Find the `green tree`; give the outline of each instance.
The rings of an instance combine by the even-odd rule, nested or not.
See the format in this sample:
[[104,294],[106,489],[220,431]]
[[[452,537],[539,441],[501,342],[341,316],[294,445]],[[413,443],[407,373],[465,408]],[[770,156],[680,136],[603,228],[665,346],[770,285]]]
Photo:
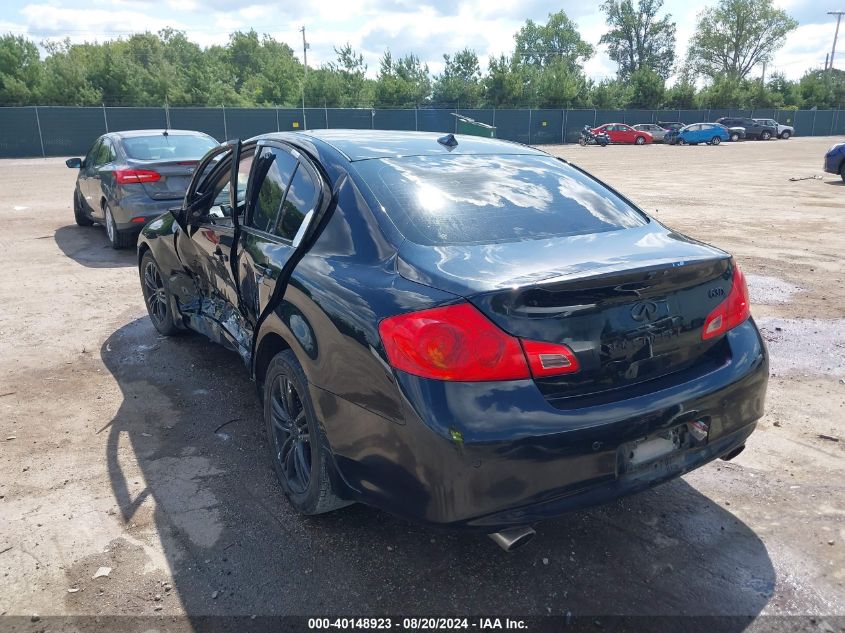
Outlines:
[[721,78],[744,79],[757,64],[771,60],[773,53],[783,46],[787,34],[797,27],[798,23],[784,11],[775,7],[772,0],[720,0],[715,6],[704,9],[699,15],[696,31],[690,43],[688,54],[688,64],[695,71],[713,79]]
[[825,70],[819,69],[814,69],[805,73],[798,82],[798,89],[800,93],[804,108],[832,109],[845,107],[845,71],[834,69]]
[[629,78],[631,92],[628,102],[627,107],[638,109],[658,109],[663,103],[665,95],[665,86],[663,77],[649,67],[642,67],[632,73]]
[[479,105],[482,91],[481,72],[478,58],[475,52],[469,49],[465,49],[453,55],[444,54],[445,65],[443,73],[436,77],[432,86],[432,102],[436,104],[455,105],[466,108],[473,108]]
[[588,83],[580,69],[573,69],[565,60],[554,60],[547,63],[542,69],[534,71],[533,84],[537,87],[532,92],[531,106],[545,108],[562,108],[583,107],[587,100],[588,90]]
[[72,45],[68,38],[62,41],[42,42],[47,54],[44,64],[44,76],[37,98],[38,102],[47,105],[98,105],[102,103],[102,92],[93,86],[89,78],[89,59],[93,50],[90,45]]
[[675,84],[665,91],[663,107],[670,109],[692,109],[696,107],[695,101],[696,99],[696,88],[693,82],[689,78],[681,77]]
[[640,69],[648,69],[656,73],[664,80],[671,74],[675,56],[675,36],[676,26],[669,13],[661,18],[656,17],[663,4],[663,0],[638,0],[635,7],[633,0],[605,0],[601,7],[606,16],[610,30],[601,37],[600,43],[608,45],[608,55],[619,65],[619,75],[625,79]]
[[631,91],[628,84],[618,79],[612,80],[604,80],[599,83],[592,86],[589,97],[591,106],[598,109],[622,109],[626,107],[630,99]]
[[594,48],[582,39],[575,23],[562,10],[556,13],[549,14],[549,20],[544,24],[538,24],[529,19],[515,36],[516,46],[514,58],[535,67],[541,67],[555,60],[564,62],[572,69],[579,67],[594,54]]
[[42,78],[43,69],[38,50],[34,43],[21,36],[8,35],[0,36],[0,105],[24,105],[32,102]]
[[771,76],[767,85],[770,92],[773,94],[776,107],[796,108],[801,105],[802,99],[798,83],[790,80],[786,79],[783,73],[775,72]]
[[368,86],[369,82],[366,78],[367,65],[363,62],[363,55],[355,52],[348,42],[339,49],[335,47],[336,61],[327,64],[327,69],[339,76],[341,87],[341,96],[339,105],[343,107],[360,107],[372,104],[368,102]]
[[525,83],[523,67],[517,60],[502,55],[497,58],[492,56],[488,61],[488,71],[481,81],[484,101],[487,105],[497,108],[508,107],[514,107],[522,103]]
[[429,98],[431,91],[431,82],[427,65],[422,64],[417,56],[411,53],[395,60],[388,49],[383,55],[380,61],[380,70],[374,88],[375,105],[382,107],[411,107],[425,103]]

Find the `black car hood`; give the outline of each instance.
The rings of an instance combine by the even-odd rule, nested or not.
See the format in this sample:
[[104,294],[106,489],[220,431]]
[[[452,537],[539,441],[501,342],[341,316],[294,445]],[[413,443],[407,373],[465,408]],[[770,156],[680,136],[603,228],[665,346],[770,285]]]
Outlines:
[[578,279],[627,270],[669,265],[678,266],[709,259],[729,257],[725,252],[678,234],[652,220],[648,224],[638,227],[598,233],[516,242],[477,245],[469,244],[434,246],[417,244],[406,240],[399,249],[398,270],[405,278],[462,296],[467,296],[495,290]]

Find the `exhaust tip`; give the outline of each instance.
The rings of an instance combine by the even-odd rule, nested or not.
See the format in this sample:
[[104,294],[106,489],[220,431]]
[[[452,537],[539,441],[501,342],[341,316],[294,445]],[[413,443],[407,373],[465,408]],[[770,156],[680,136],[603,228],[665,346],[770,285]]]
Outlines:
[[734,449],[728,453],[722,456],[721,459],[725,461],[729,461],[735,458],[745,450],[745,444],[744,444]]
[[510,552],[522,547],[530,542],[536,534],[535,530],[530,527],[524,526],[522,527],[516,527],[489,534],[489,537],[506,552]]

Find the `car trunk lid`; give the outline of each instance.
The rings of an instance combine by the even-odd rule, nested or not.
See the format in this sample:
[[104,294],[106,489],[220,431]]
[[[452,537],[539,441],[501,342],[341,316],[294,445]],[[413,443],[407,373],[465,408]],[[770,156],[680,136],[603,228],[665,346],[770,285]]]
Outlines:
[[464,297],[506,332],[521,338],[568,345],[577,356],[581,370],[574,374],[536,381],[544,395],[557,406],[584,406],[586,398],[591,402],[623,397],[642,383],[693,370],[702,371],[722,362],[727,351],[721,339],[702,341],[701,332],[705,318],[727,295],[731,288],[730,259],[726,253],[675,234],[654,222],[646,226],[588,235],[490,245],[468,245],[421,248],[406,242],[400,250],[400,272],[405,276]]

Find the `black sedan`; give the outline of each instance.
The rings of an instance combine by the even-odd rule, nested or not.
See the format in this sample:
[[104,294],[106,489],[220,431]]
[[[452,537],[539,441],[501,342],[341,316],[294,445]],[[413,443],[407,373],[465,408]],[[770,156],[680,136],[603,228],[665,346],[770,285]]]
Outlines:
[[112,247],[117,249],[131,246],[146,222],[160,215],[183,198],[197,163],[210,149],[218,145],[217,140],[200,132],[176,130],[137,130],[110,133],[99,137],[94,143],[85,158],[71,158],[66,161],[67,167],[79,170],[73,197],[73,209],[76,223],[81,226],[89,226],[95,223],[103,224]]
[[142,231],[138,253],[141,286],[153,325],[165,336],[190,328],[235,351],[250,370],[262,399],[271,459],[287,498],[302,513],[316,515],[358,500],[414,521],[486,530],[506,549],[527,541],[536,521],[649,488],[718,458],[739,454],[762,412],[768,376],[766,348],[751,317],[743,274],[729,254],[667,229],[614,190],[573,165],[530,147],[491,139],[423,133],[334,130],[266,135],[214,149],[200,164],[181,207],[153,221]]

